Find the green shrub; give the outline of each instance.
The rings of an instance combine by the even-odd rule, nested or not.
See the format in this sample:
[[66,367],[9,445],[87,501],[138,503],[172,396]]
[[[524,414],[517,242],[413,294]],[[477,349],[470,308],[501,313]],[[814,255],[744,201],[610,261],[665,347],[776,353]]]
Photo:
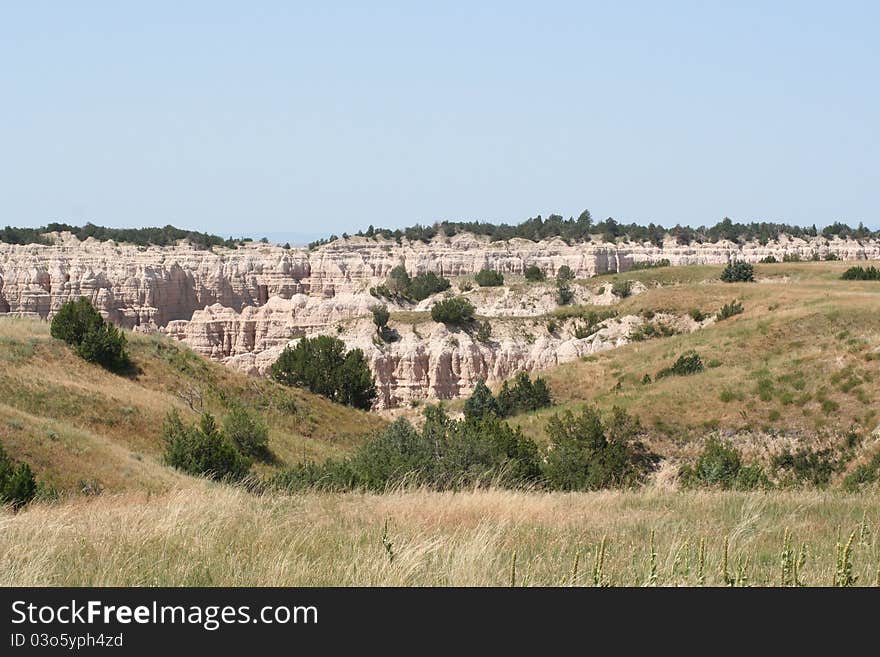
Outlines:
[[480,322],[476,334],[476,338],[479,342],[486,343],[491,339],[492,327],[488,320],[483,320],[485,321]]
[[482,287],[494,287],[504,285],[504,276],[499,272],[489,269],[483,269],[475,275],[475,282]]
[[557,280],[556,287],[556,301],[561,306],[565,306],[571,304],[574,299],[574,293],[567,281]]
[[851,492],[855,492],[880,480],[880,452],[878,450],[868,462],[860,465],[855,468],[844,478],[843,485],[846,490]]
[[53,317],[49,333],[56,339],[61,339],[74,348],[78,355],[87,361],[98,364],[106,369],[119,372],[127,369],[132,365],[126,350],[126,340],[124,335],[118,328],[104,320],[98,312],[84,296],[77,300],[66,302]]
[[635,262],[631,265],[630,270],[645,270],[657,268],[669,267],[671,263],[669,260],[664,258],[657,261],[647,261]]
[[772,457],[771,462],[772,467],[783,472],[788,483],[807,483],[820,488],[826,487],[830,482],[832,476],[840,467],[832,449],[814,450],[806,447],[802,447],[793,452],[787,449]]
[[470,301],[463,297],[455,297],[443,300],[434,304],[431,310],[431,316],[433,321],[456,326],[460,326],[468,323],[473,320],[475,309],[473,305]]
[[415,276],[410,281],[406,293],[409,298],[415,301],[421,301],[429,297],[434,294],[447,290],[451,287],[451,283],[448,279],[438,276],[433,272],[428,272]]
[[840,258],[836,253],[828,251],[824,259],[826,261],[836,261],[840,260]]
[[106,322],[99,327],[90,329],[84,336],[82,341],[76,348],[76,353],[86,361],[96,363],[108,370],[115,371],[121,371],[126,369],[131,365],[126,349],[126,339],[123,333],[112,324]]
[[371,307],[372,318],[378,333],[382,334],[390,318],[390,312],[385,304],[376,304]]
[[23,462],[16,464],[10,459],[0,444],[0,505],[11,505],[14,510],[18,510],[30,502],[35,496],[37,492],[37,482],[28,464]]
[[785,253],[783,256],[783,262],[787,263],[796,262],[801,262],[801,258],[799,253],[793,252],[791,253]]
[[870,266],[866,268],[859,266],[854,266],[846,270],[841,276],[841,280],[880,280],[880,270],[874,266]]
[[575,276],[573,271],[570,266],[566,265],[562,265],[557,271],[556,278],[557,281],[569,282],[574,280]]
[[696,322],[701,322],[707,318],[707,315],[697,308],[692,308],[689,312],[690,317]]
[[385,285],[392,295],[397,296],[405,297],[408,292],[411,279],[406,269],[403,265],[396,265],[390,272],[386,280]]
[[630,339],[635,342],[649,339],[657,337],[668,337],[675,334],[675,329],[666,323],[659,321],[654,322],[646,322],[641,325],[630,335]]
[[533,382],[527,373],[521,372],[515,377],[513,387],[506,380],[502,385],[498,395],[498,404],[500,415],[506,417],[519,412],[528,412],[551,406],[553,402],[546,381],[538,376]]
[[238,481],[247,475],[252,462],[237,449],[235,445],[217,426],[213,416],[207,413],[202,415],[199,425],[184,425],[175,409],[167,415],[163,428],[163,439],[166,445],[165,462],[169,465],[192,475],[203,476],[222,481]]
[[699,355],[695,352],[689,352],[689,353],[681,355],[671,367],[663,369],[656,374],[655,379],[660,379],[669,376],[685,376],[694,374],[704,371],[704,366]]
[[524,273],[525,279],[530,282],[540,282],[545,280],[546,276],[544,272],[537,265],[531,265],[525,268]]
[[622,299],[630,296],[632,292],[632,281],[628,280],[616,280],[612,286],[612,294]]
[[417,430],[405,419],[399,418],[384,431],[367,440],[350,459],[328,460],[323,465],[300,464],[276,477],[275,484],[290,489],[312,487],[337,490],[363,489],[379,491],[404,482],[441,489],[478,485],[515,486],[538,483],[540,479],[539,451],[535,443],[491,414],[457,421],[451,420],[439,406],[431,406],[425,409],[425,421],[421,430]]
[[744,465],[739,451],[729,443],[716,438],[709,438],[706,443],[695,465],[685,465],[680,469],[679,476],[682,483],[686,488],[705,487],[744,490],[751,490],[769,485],[769,481],[759,464]]
[[264,420],[258,415],[240,406],[234,406],[226,416],[223,423],[223,433],[235,446],[240,452],[251,459],[262,460],[269,460],[270,455],[268,443],[269,439],[269,429]]
[[717,320],[721,321],[736,315],[743,313],[744,309],[741,303],[735,300],[731,302],[723,305],[716,315]]
[[65,302],[52,319],[50,333],[53,338],[62,340],[71,346],[75,347],[81,344],[87,332],[100,328],[104,324],[104,320],[88,299],[81,297],[77,300]]
[[465,403],[463,411],[465,419],[482,419],[490,415],[499,416],[501,415],[498,402],[493,395],[483,380],[478,380],[473,392]]
[[287,347],[271,367],[271,378],[284,385],[304,387],[314,393],[324,396],[333,401],[366,410],[370,408],[376,396],[376,390],[372,374],[361,349],[346,350],[345,345],[341,340],[328,336],[319,336],[314,338],[301,338],[294,347]]
[[752,264],[742,261],[735,261],[728,264],[723,271],[721,276],[721,280],[728,283],[737,282],[754,282],[754,269]]
[[772,255],[768,255],[763,258],[759,261],[760,263],[769,264],[777,263],[778,262],[776,258]]
[[444,291],[451,287],[451,282],[447,279],[439,276],[433,272],[427,272],[411,278],[403,265],[398,265],[391,270],[384,284],[378,286],[370,290],[371,295],[379,298],[394,299],[401,299],[411,301],[421,301],[436,293]]
[[547,424],[549,447],[543,469],[549,488],[561,490],[595,490],[603,488],[633,486],[642,482],[648,474],[656,468],[660,458],[648,450],[638,439],[641,430],[638,420],[628,415],[621,409],[615,408],[610,418],[605,422],[595,407],[585,407],[578,416],[569,411],[551,418]]

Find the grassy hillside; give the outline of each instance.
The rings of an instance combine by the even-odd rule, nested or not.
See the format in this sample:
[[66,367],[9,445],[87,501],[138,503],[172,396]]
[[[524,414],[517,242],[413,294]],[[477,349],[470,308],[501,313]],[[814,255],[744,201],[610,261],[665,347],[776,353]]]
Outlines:
[[[838,572],[850,574],[845,583],[866,586],[880,585],[880,520],[876,497],[811,491],[762,493],[641,491],[562,494],[491,490],[451,493],[403,491],[379,495],[354,493],[253,496],[239,489],[201,481],[190,487],[152,496],[136,493],[79,499],[58,505],[36,504],[17,515],[0,513],[0,585],[291,585],[454,585],[465,586],[602,585],[754,585],[783,583],[786,530],[790,531],[791,559],[797,558],[806,542],[805,561],[797,567],[799,584],[833,586]],[[838,562],[838,555],[852,536],[847,557]]]
[[322,459],[348,450],[366,433],[383,426],[384,421],[372,415],[332,403],[314,395],[243,375],[202,358],[182,345],[162,337],[127,333],[130,351],[139,373],[129,378],[114,375],[77,357],[65,344],[50,337],[48,323],[3,317],[0,321],[0,442],[12,457],[30,463],[39,479],[65,492],[100,487],[110,492],[126,489],[165,490],[187,478],[162,464],[161,424],[167,412],[176,407],[186,421],[194,420],[201,411],[209,411],[220,419],[232,404],[241,404],[259,411],[270,425],[270,448],[277,462],[258,467],[267,470],[305,459]]
[[[867,438],[877,425],[877,401],[880,394],[880,283],[868,281],[842,281],[839,276],[850,264],[839,262],[760,264],[754,269],[757,282],[728,284],[718,281],[721,267],[662,268],[591,279],[590,285],[612,284],[617,279],[639,280],[649,287],[648,292],[622,300],[618,313],[650,316],[651,312],[668,311],[682,314],[694,309],[713,315],[725,303],[736,299],[742,302],[745,312],[691,333],[636,342],[621,348],[596,354],[544,373],[560,406],[516,419],[530,435],[541,439],[547,415],[591,401],[606,409],[618,404],[639,417],[652,436],[652,441],[666,453],[687,450],[693,440],[717,431],[755,437],[757,449],[778,448],[789,438],[817,442],[839,438],[854,429]],[[679,355],[696,350],[707,369],[698,375],[655,378],[658,371],[671,365]],[[646,373],[653,381],[643,383]]]

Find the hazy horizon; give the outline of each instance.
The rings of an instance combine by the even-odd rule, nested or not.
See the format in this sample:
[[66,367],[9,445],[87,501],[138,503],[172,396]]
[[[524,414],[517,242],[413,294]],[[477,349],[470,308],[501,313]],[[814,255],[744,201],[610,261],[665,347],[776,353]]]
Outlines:
[[820,226],[838,221],[880,229],[880,91],[873,82],[880,65],[876,36],[880,7],[874,3],[601,3],[459,3],[417,7],[407,3],[262,3],[245,11],[237,3],[156,3],[140,6],[90,2],[68,5],[37,2],[7,6],[0,14],[0,82],[3,86],[0,224],[32,227],[55,221],[125,227],[172,225],[224,235],[292,234],[316,237],[379,226],[394,228],[446,219],[517,223],[535,214],[577,216],[586,206],[597,220],[611,216],[623,223],[711,225],[723,218]]

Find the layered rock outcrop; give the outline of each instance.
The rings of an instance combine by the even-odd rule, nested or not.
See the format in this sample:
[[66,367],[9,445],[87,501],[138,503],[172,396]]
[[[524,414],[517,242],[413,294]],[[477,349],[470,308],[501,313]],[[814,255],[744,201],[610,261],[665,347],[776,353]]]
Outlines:
[[[48,318],[70,299],[86,296],[105,316],[122,326],[140,331],[164,331],[205,355],[253,373],[264,373],[269,362],[292,338],[319,333],[334,334],[368,351],[383,393],[383,404],[394,404],[424,397],[450,397],[470,389],[478,378],[501,379],[522,370],[540,369],[583,354],[619,340],[607,336],[588,342],[548,338],[531,343],[508,335],[487,345],[478,343],[466,334],[447,336],[439,325],[403,332],[401,341],[379,348],[372,344],[369,322],[362,319],[375,301],[367,290],[385,279],[392,268],[401,264],[413,275],[430,271],[449,278],[471,276],[485,267],[514,275],[535,264],[551,277],[565,264],[580,278],[630,269],[634,263],[668,260],[672,265],[723,264],[735,259],[756,262],[770,255],[778,260],[795,253],[803,260],[832,253],[845,260],[880,259],[880,242],[816,238],[809,240],[783,237],[767,244],[726,242],[680,245],[670,240],[660,246],[647,243],[605,243],[598,237],[590,243],[570,245],[559,239],[536,242],[520,239],[498,242],[467,234],[436,238],[429,243],[355,238],[334,241],[311,251],[251,243],[235,249],[197,250],[184,243],[174,247],[140,247],[91,239],[81,242],[68,234],[55,234],[52,246],[0,244],[0,313]],[[541,315],[554,307],[552,289],[539,287],[528,289],[475,290],[469,293],[482,315],[509,318]],[[608,289],[602,293],[583,287],[577,289],[578,301],[598,304],[616,301]],[[428,299],[413,310],[428,310],[434,300]]]

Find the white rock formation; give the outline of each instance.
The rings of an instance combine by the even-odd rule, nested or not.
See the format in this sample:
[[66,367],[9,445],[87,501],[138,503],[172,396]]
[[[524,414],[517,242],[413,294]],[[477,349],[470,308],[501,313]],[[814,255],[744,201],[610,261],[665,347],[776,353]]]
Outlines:
[[[53,246],[0,244],[0,313],[49,318],[68,300],[85,295],[105,316],[124,327],[145,331],[162,330],[192,346],[198,352],[249,372],[262,373],[291,338],[322,333],[336,334],[367,352],[383,394],[382,405],[393,405],[425,397],[449,398],[470,390],[478,378],[501,379],[523,370],[538,370],[626,340],[626,328],[606,326],[607,333],[583,340],[542,337],[530,342],[505,333],[489,345],[477,343],[465,333],[450,334],[445,327],[429,323],[417,329],[422,338],[405,326],[400,341],[380,348],[373,344],[371,326],[365,317],[376,300],[367,291],[384,280],[392,268],[402,263],[412,275],[432,271],[449,278],[471,276],[484,267],[519,276],[527,266],[537,265],[551,278],[565,264],[580,278],[632,268],[633,263],[667,260],[673,265],[722,264],[734,259],[756,262],[770,254],[779,260],[795,252],[803,259],[833,253],[845,260],[880,259],[880,242],[816,238],[809,240],[783,237],[768,244],[722,242],[684,246],[669,240],[661,247],[648,243],[604,243],[597,237],[590,243],[570,245],[559,239],[536,242],[520,239],[500,243],[468,234],[436,238],[430,243],[353,238],[338,240],[311,251],[252,243],[236,249],[197,250],[184,243],[173,247],[140,247],[91,239],[81,242],[69,234],[54,234]],[[533,317],[547,313],[556,305],[551,285],[501,287],[467,292],[481,315],[499,318]],[[614,304],[609,285],[600,296],[597,287],[576,286],[577,303]],[[427,299],[412,310],[428,310],[435,299]]]

